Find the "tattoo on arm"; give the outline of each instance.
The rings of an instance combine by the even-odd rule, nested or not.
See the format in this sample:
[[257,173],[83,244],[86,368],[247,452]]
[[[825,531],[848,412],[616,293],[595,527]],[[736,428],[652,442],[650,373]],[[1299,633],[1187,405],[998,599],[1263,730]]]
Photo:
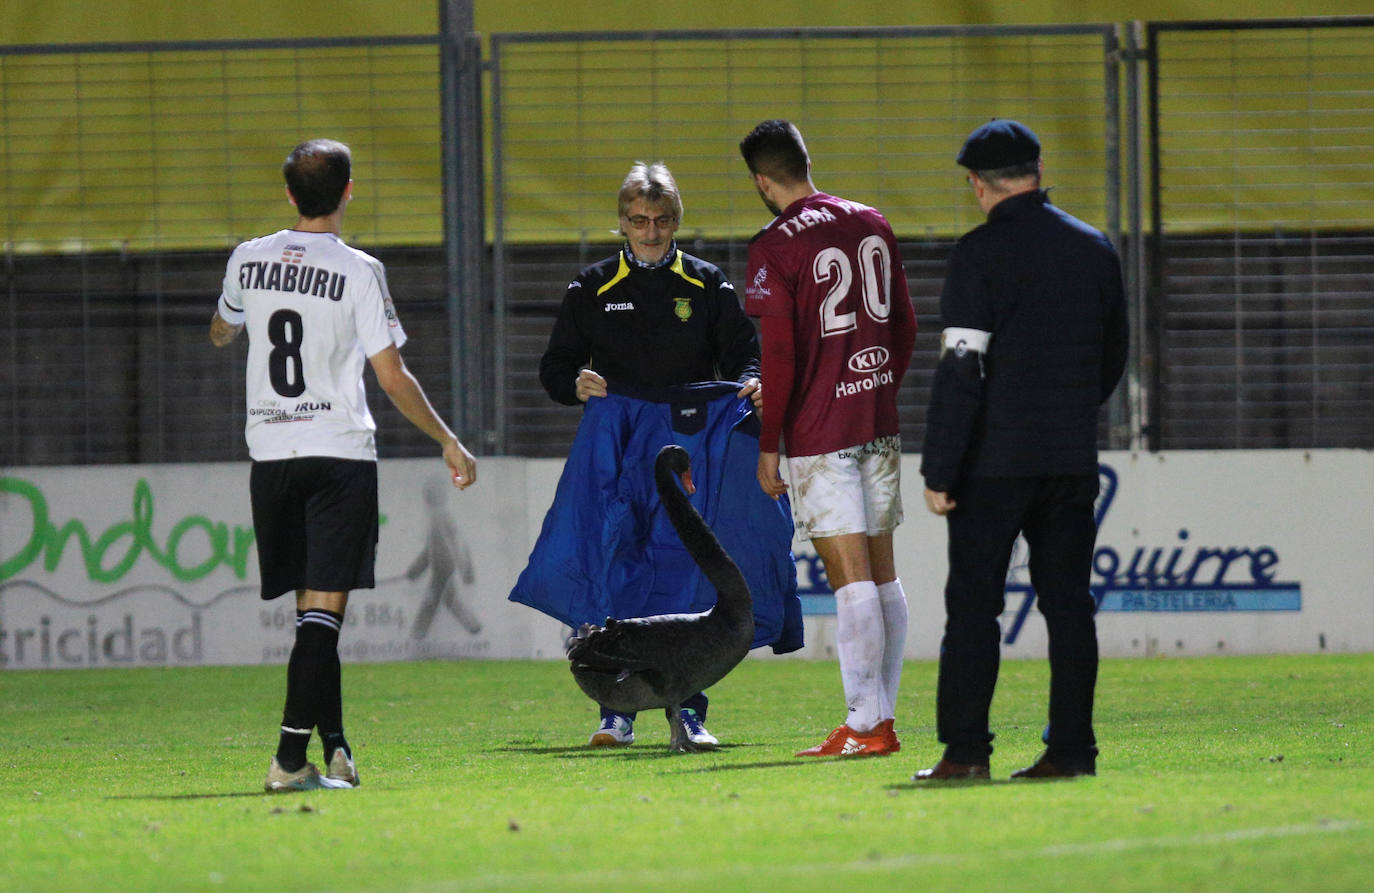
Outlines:
[[212,343],[215,347],[224,347],[233,341],[243,329],[243,324],[233,325],[224,320],[217,312],[212,318],[209,336]]

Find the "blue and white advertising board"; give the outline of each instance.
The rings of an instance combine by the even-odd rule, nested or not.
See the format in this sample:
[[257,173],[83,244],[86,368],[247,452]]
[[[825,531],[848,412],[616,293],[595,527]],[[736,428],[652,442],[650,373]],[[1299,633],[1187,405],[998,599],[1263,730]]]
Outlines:
[[[1355,651],[1374,650],[1374,613],[1365,609],[1365,582],[1374,571],[1373,525],[1367,508],[1374,499],[1374,454],[1362,451],[1209,451],[1145,454],[1110,452],[1100,456],[1099,532],[1093,560],[1092,589],[1100,607],[1097,622],[1103,656]],[[924,510],[918,456],[907,456],[903,466],[905,522],[896,535],[897,565],[911,604],[908,657],[937,657],[943,624],[943,584],[947,568],[944,522]],[[1006,584],[1006,610],[1002,618],[1005,656],[1043,656],[1046,644],[1044,625],[1035,609],[1024,540],[1015,549]],[[807,653],[833,656],[833,605],[813,550],[798,543],[803,602],[816,618]]]

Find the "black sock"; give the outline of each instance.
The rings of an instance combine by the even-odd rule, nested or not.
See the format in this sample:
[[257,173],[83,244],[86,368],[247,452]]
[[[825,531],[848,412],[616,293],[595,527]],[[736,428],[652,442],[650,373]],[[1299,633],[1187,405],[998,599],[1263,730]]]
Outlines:
[[[344,735],[342,715],[341,666],[337,649],[338,631],[334,635],[333,645],[325,656],[320,688],[319,713],[317,717],[317,725],[324,747],[324,759],[326,766],[337,748],[342,747],[350,759],[352,754]],[[341,624],[343,617],[333,614]]]
[[307,761],[307,750],[310,737],[310,730],[301,730],[294,728],[289,728],[284,725],[281,730],[276,756],[278,764],[285,772],[295,772],[301,769]]
[[322,737],[329,735],[326,739],[327,760],[336,745],[329,745],[332,735],[342,737],[343,730],[341,683],[341,666],[337,649],[337,632],[334,638],[334,644],[323,657],[322,672],[319,689],[320,697],[318,708],[317,725]]
[[278,752],[278,763],[287,771],[295,771],[304,766],[310,731],[319,724],[322,732],[330,729],[328,721],[323,722],[331,703],[339,700],[339,666],[337,652],[338,633],[342,620],[341,615],[320,609],[298,612],[296,638],[288,664],[288,685]]

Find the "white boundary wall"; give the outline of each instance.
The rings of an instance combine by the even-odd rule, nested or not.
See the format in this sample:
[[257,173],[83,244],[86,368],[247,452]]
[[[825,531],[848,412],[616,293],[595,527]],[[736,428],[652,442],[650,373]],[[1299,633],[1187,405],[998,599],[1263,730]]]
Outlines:
[[[1098,623],[1103,656],[1344,651],[1374,651],[1374,619],[1366,590],[1374,576],[1374,454],[1360,451],[1224,451],[1153,454],[1105,453],[1095,581],[1103,601]],[[139,465],[0,469],[0,668],[284,663],[293,636],[294,600],[260,601],[244,464]],[[564,629],[556,622],[506,599],[540,528],[562,466],[560,461],[484,458],[474,489],[448,494],[447,506],[472,559],[470,581],[456,574],[447,592],[469,612],[466,627],[425,572],[410,580],[405,573],[421,550],[430,521],[422,491],[445,478],[439,461],[393,460],[381,462],[382,526],[377,589],[353,593],[340,649],[345,661],[435,658],[560,658]],[[916,455],[904,458],[906,523],[897,532],[898,568],[912,607],[907,656],[927,660],[937,655],[944,613],[945,537],[943,522],[924,511]],[[1021,611],[1026,602],[1024,552],[1017,549],[1003,624],[1007,657],[1043,656],[1046,636],[1038,613]],[[833,603],[813,578],[810,548],[798,543],[799,574],[807,593],[807,645],[800,657],[834,657]],[[441,599],[428,630],[418,637],[414,622],[427,598]]]

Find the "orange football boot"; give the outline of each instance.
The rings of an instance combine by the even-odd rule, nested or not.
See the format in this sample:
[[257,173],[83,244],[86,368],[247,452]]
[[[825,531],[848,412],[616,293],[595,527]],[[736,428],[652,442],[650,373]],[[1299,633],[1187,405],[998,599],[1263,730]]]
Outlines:
[[871,731],[862,733],[856,731],[844,724],[832,731],[828,737],[820,745],[795,753],[798,757],[821,756],[870,756],[885,755],[892,752],[891,744],[895,741],[895,736],[889,739],[890,731],[881,723]]
[[895,733],[895,720],[890,718],[882,721],[874,731],[884,731],[889,753],[895,753],[901,750],[900,742]]

